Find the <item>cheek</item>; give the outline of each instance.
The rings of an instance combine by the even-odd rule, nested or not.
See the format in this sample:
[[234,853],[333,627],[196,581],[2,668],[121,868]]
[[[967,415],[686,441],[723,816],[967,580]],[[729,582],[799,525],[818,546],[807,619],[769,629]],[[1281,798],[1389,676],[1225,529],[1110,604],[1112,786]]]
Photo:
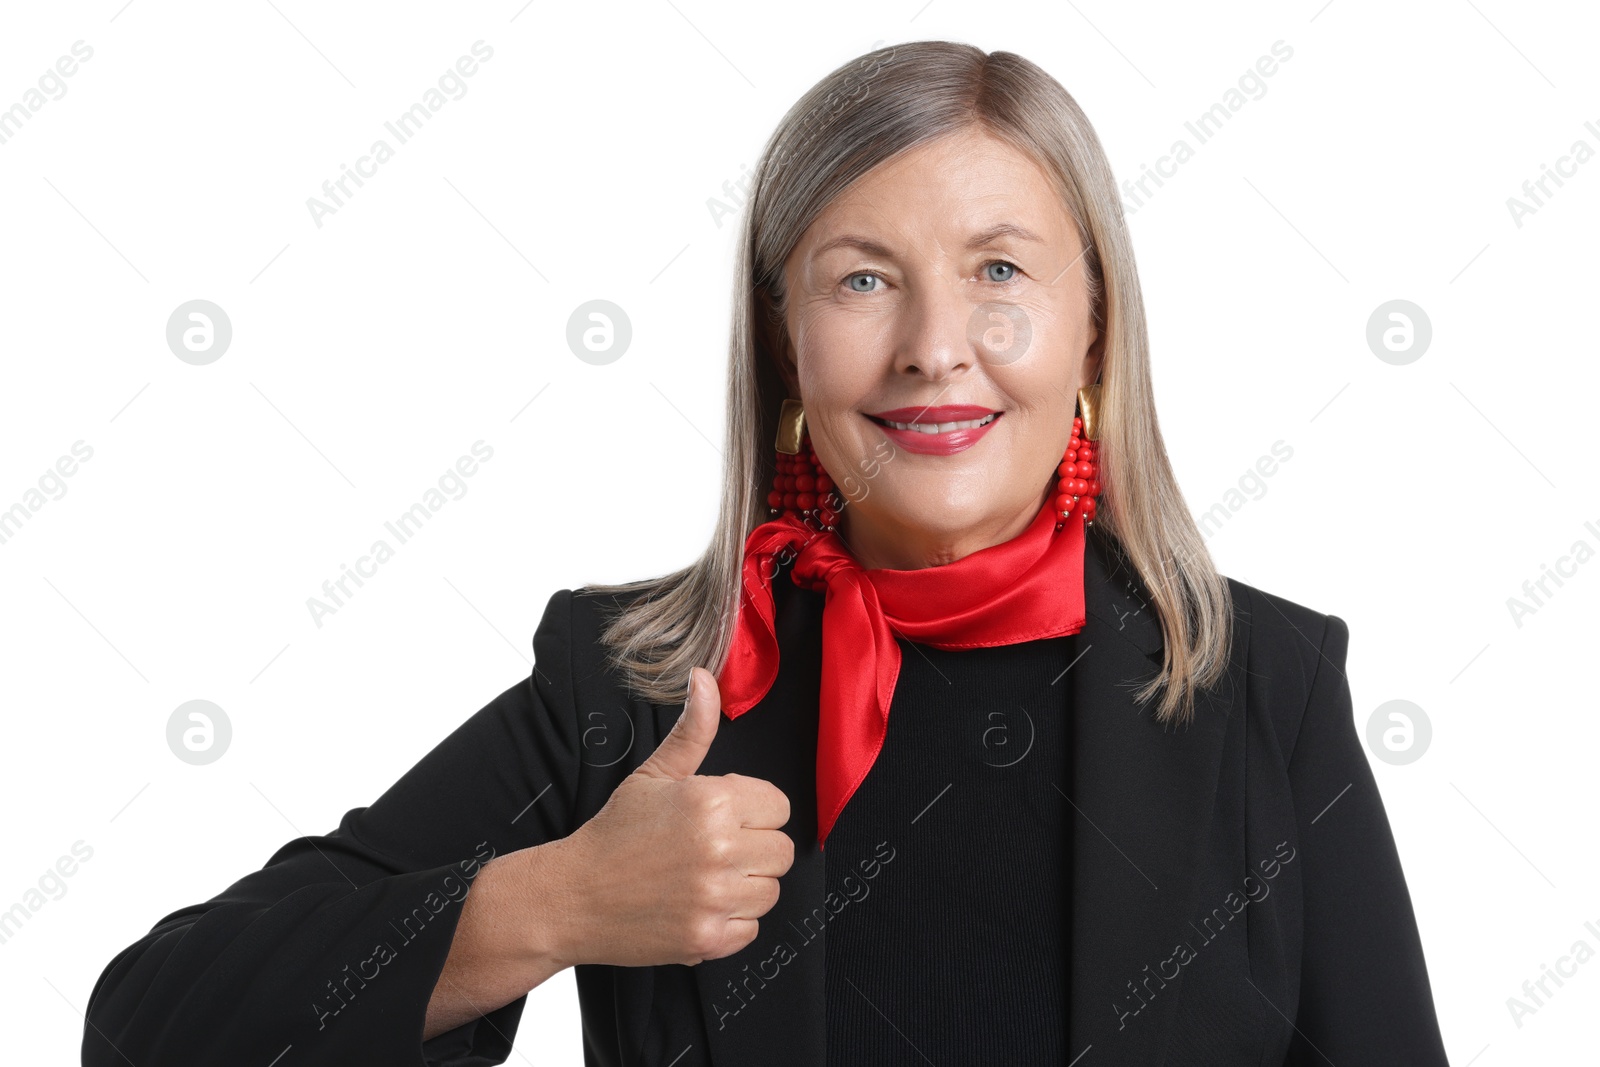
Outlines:
[[1051,342],[1043,345],[1029,357],[1007,365],[991,367],[988,374],[997,388],[1009,398],[1011,402],[1027,420],[1040,420],[1061,416],[1070,421],[1075,402],[1075,389],[1080,359],[1071,357],[1060,343]]
[[862,414],[879,394],[879,380],[870,357],[853,346],[853,337],[833,331],[813,330],[807,339],[810,349],[800,354],[799,383],[808,435],[824,467],[840,487],[841,495],[854,497],[863,463],[871,463],[882,435]]
[[847,316],[813,316],[801,322],[793,335],[797,356],[797,366],[801,393],[809,411],[814,407],[820,416],[831,415],[842,409],[853,409],[871,395],[875,378],[877,347],[873,337]]
[[1064,402],[1069,406],[1073,403],[1071,395],[1088,345],[1088,338],[1083,321],[1064,313],[1052,309],[1036,318],[1032,346],[1025,357],[1008,364],[992,366],[992,373],[998,383],[1021,404],[1029,408],[1048,409]]

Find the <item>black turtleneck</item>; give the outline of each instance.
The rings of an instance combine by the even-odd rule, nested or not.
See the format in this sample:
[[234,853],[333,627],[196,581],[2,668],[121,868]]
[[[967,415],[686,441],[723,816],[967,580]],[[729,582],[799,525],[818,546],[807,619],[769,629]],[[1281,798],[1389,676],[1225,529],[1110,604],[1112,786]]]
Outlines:
[[828,837],[824,851],[828,890],[843,902],[828,924],[825,946],[829,1067],[986,1063],[1037,1064],[1065,1062],[1069,882],[1068,721],[1072,637],[1058,637],[984,649],[945,651],[899,638],[902,660],[883,749]]

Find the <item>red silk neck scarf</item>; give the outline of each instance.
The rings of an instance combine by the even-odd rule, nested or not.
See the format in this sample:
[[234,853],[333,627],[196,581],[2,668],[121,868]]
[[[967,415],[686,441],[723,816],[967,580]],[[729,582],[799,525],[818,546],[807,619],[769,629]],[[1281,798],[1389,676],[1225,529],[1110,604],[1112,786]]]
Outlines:
[[1086,531],[1083,517],[1075,512],[1058,533],[1050,501],[1026,529],[1011,540],[975,552],[949,564],[909,570],[862,568],[834,532],[815,530],[791,512],[756,527],[747,538],[743,560],[743,595],[731,651],[718,680],[725,715],[735,719],[763,699],[777,677],[779,661],[771,583],[781,560],[795,559],[790,578],[799,587],[825,592],[816,785],[819,848],[878,756],[885,739],[890,706],[903,657],[896,636],[943,649],[989,647],[1077,633],[1085,623],[1083,580]]

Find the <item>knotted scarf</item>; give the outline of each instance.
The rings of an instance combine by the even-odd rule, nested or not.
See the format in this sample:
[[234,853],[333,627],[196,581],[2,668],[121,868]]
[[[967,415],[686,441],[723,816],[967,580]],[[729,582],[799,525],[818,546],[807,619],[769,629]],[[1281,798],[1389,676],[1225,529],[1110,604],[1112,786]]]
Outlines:
[[1086,530],[1082,515],[1074,512],[1058,532],[1052,497],[1022,534],[947,564],[909,570],[861,567],[835,531],[814,529],[792,512],[757,526],[746,539],[743,560],[743,591],[731,651],[718,679],[724,714],[736,719],[763,699],[777,677],[779,661],[772,582],[784,563],[793,560],[789,578],[800,587],[824,593],[816,787],[819,849],[847,803],[870,770],[883,745],[902,656],[897,637],[943,649],[990,647],[1077,633],[1085,623],[1083,583]]

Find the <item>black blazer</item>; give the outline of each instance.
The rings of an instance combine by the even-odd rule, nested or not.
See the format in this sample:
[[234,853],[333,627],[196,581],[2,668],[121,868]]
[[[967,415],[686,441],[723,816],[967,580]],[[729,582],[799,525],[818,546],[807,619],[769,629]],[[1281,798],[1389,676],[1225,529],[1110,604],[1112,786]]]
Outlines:
[[[1413,909],[1385,813],[1357,731],[1344,668],[1349,634],[1345,622],[1228,578],[1235,599],[1234,646],[1228,677],[1204,695],[1188,728],[1162,728],[1130,693],[1159,669],[1163,634],[1142,586],[1097,529],[1086,549],[1086,627],[1073,637],[1071,781],[1063,784],[1074,810],[1069,1026],[1075,1064],[1446,1065]],[[266,1062],[283,1049],[281,1065],[499,1064],[509,1055],[524,999],[423,1044],[421,1023],[473,874],[489,857],[566,836],[599,810],[617,784],[661,742],[682,710],[631,698],[602,660],[598,595],[562,589],[552,597],[534,638],[536,670],[464,723],[370,806],[348,811],[335,832],[289,842],[266,865],[207,902],[175,912],[110,962],[90,997],[84,1064]],[[816,848],[815,770],[822,594],[796,588],[782,574],[774,584],[783,665],[767,698],[738,720],[724,720],[699,772],[767,778],[790,797],[795,860],[755,940],[741,952],[694,967],[576,967],[588,1067],[825,1065],[825,919],[824,855]],[[761,964],[808,919],[823,933],[774,973]]]

